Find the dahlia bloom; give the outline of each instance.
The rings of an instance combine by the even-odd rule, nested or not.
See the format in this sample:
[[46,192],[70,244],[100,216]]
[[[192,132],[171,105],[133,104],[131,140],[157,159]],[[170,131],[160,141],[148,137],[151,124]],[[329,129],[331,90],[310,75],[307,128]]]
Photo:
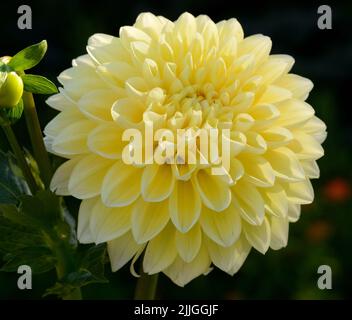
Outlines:
[[[271,39],[260,34],[244,38],[242,27],[236,19],[215,23],[207,16],[194,17],[188,13],[182,14],[175,23],[150,13],[141,13],[134,25],[122,27],[118,37],[97,33],[88,40],[87,54],[73,60],[72,67],[59,74],[60,93],[49,98],[47,104],[61,112],[45,127],[46,144],[49,151],[68,159],[56,172],[51,183],[52,190],[61,195],[71,195],[82,200],[78,220],[78,237],[81,243],[107,243],[112,270],[117,271],[130,260],[134,261],[143,253],[143,270],[149,274],[163,272],[178,285],[183,286],[196,277],[210,271],[213,265],[232,275],[242,266],[252,247],[263,254],[270,248],[276,250],[286,246],[290,222],[299,220],[301,205],[313,202],[313,192],[310,179],[320,176],[316,161],[324,154],[321,145],[326,136],[324,123],[315,116],[313,108],[304,102],[313,86],[312,81],[289,72],[294,64],[293,58],[287,55],[270,55]],[[211,170],[218,162],[205,165],[198,161],[194,164],[176,162],[128,164],[121,157],[130,143],[122,139],[125,129],[135,128],[143,132],[148,123],[152,123],[155,128],[174,132],[178,129],[217,128],[230,130],[230,167],[220,175],[212,174]],[[157,140],[148,146],[143,142],[140,149],[152,148],[154,153],[161,149],[165,141]],[[199,147],[195,152],[198,160],[202,155]],[[180,157],[176,147],[174,157]]]

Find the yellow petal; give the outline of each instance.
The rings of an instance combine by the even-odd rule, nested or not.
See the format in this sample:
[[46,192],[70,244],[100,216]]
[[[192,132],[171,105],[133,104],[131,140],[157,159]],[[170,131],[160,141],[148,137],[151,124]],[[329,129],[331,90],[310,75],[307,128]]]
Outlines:
[[299,127],[313,117],[315,112],[313,108],[308,104],[300,100],[295,99],[291,99],[277,104],[279,110],[281,114],[279,119],[277,119],[277,124],[284,127],[289,128]]
[[300,219],[301,209],[301,205],[296,203],[290,202],[289,203],[288,214],[289,222],[293,223],[298,221],[299,217]]
[[181,232],[185,233],[191,229],[197,221],[199,217],[201,209],[201,201],[199,196],[192,183],[189,179],[188,181],[176,181],[174,189],[169,200],[169,207],[171,219],[176,228]]
[[250,224],[255,225],[261,225],[264,218],[264,202],[261,195],[258,191],[256,187],[249,183],[241,180],[232,188],[233,193],[234,203],[240,212],[242,218]]
[[113,104],[118,98],[112,90],[104,89],[97,90],[91,91],[82,96],[78,103],[78,107],[81,111],[85,115],[94,120],[103,121],[112,121],[111,109]]
[[231,275],[233,275],[238,272],[238,271],[241,267],[245,261],[252,247],[251,246],[248,241],[244,235],[242,235],[240,239],[234,244],[234,258],[232,267],[229,273]]
[[122,152],[127,143],[122,141],[123,130],[114,123],[110,124],[105,124],[97,127],[89,134],[87,143],[90,150],[97,154],[110,159],[120,159],[122,155]]
[[50,183],[50,190],[54,192],[59,195],[70,195],[70,193],[68,189],[68,183],[73,170],[76,165],[82,158],[80,155],[69,160],[64,163],[58,168],[54,174]]
[[177,252],[175,244],[175,229],[173,225],[169,223],[156,237],[149,241],[144,255],[143,264],[143,272],[150,274],[154,274],[162,271],[172,264],[175,259],[177,255]]
[[242,164],[238,159],[234,158],[232,159],[231,160],[230,167],[230,171],[229,173],[231,177],[232,181],[230,185],[233,185],[239,180],[243,177],[244,173],[244,168]]
[[238,55],[239,57],[246,54],[251,54],[255,56],[256,65],[259,65],[268,58],[271,49],[272,43],[270,38],[266,36],[260,34],[256,34],[245,38],[239,45],[238,51]]
[[262,76],[263,78],[263,82],[267,84],[270,84],[274,82],[289,71],[292,67],[294,63],[294,59],[290,56],[286,55],[271,55],[266,62],[265,62],[260,66],[258,68],[256,72],[258,74]]
[[161,22],[156,16],[149,12],[142,12],[144,13],[139,14],[134,25],[134,27],[140,29],[156,40],[159,38],[160,32],[161,34],[163,24]]
[[44,130],[45,135],[48,136],[55,138],[66,128],[70,125],[74,124],[85,119],[84,115],[80,112],[78,108],[74,107],[75,108],[69,108],[65,110],[60,113],[53,119],[47,124]]
[[304,181],[292,183],[284,183],[282,182],[281,184],[284,189],[287,196],[287,199],[291,202],[299,204],[309,204],[313,201],[314,197],[314,192],[313,188],[309,179],[307,179]]
[[267,144],[270,149],[276,148],[287,145],[293,138],[291,131],[285,128],[281,127],[272,127],[265,129],[265,131],[261,131],[261,135],[265,140]]
[[60,74],[58,78],[59,82],[63,85],[67,94],[70,98],[76,102],[86,93],[94,90],[107,88],[106,83],[100,78],[96,72],[95,68],[85,65],[78,65],[64,71]]
[[128,206],[138,198],[140,194],[142,169],[135,167],[131,165],[126,165],[122,160],[118,160],[109,170],[106,174],[105,178],[103,182],[101,193],[102,200],[105,205],[109,207],[119,207]]
[[208,237],[221,246],[226,247],[231,246],[239,238],[241,231],[241,219],[239,211],[232,203],[227,209],[221,212],[216,212],[209,209],[203,206],[200,219],[200,223],[203,231]]
[[263,137],[259,134],[253,131],[248,131],[250,132],[246,132],[246,145],[243,151],[243,152],[247,153],[262,154],[267,150],[267,145]]
[[88,155],[80,160],[76,165],[73,170],[68,184],[68,189],[71,194],[76,197],[80,199],[85,199],[93,197],[100,194],[103,180],[109,168],[112,164],[112,161],[100,157],[95,155]]
[[211,262],[207,251],[205,245],[202,245],[199,251],[197,256],[189,263],[185,262],[180,257],[176,257],[175,261],[167,268],[163,271],[173,282],[182,287],[184,286],[192,280],[202,274],[208,272]]
[[292,92],[289,90],[276,85],[269,85],[261,96],[257,102],[259,104],[273,104],[284,101],[288,99],[292,98]]
[[199,251],[201,246],[202,238],[202,233],[199,224],[195,224],[187,233],[181,233],[180,231],[176,231],[176,236],[175,238],[177,251],[180,257],[186,262],[191,262],[195,258]]
[[62,93],[58,93],[49,97],[46,101],[47,104],[51,107],[59,111],[67,110],[68,109],[72,109],[76,108],[76,105],[74,101],[69,99],[64,95]]
[[320,171],[318,166],[315,160],[301,160],[300,162],[302,167],[304,171],[306,176],[311,179],[318,178],[319,178],[320,174]]
[[282,218],[280,218],[272,216],[271,218],[270,216],[270,222],[271,238],[270,247],[274,250],[278,250],[282,248],[287,246],[288,237],[289,231],[289,222],[288,217]]
[[302,132],[293,132],[294,140],[291,141],[288,146],[296,154],[298,159],[303,160],[309,159],[310,160],[316,160],[320,158],[324,155],[324,150],[320,144],[313,136],[306,134]]
[[313,116],[313,117],[303,124],[303,126],[299,129],[305,133],[312,135],[320,144],[323,143],[327,135],[326,130],[326,126],[324,122],[315,116]]
[[121,236],[129,230],[131,226],[131,220],[133,205],[119,208],[109,208],[104,205],[99,198],[99,200],[93,208],[93,211],[90,218],[90,229],[95,243],[97,244],[109,241]]
[[137,243],[144,243],[155,237],[155,236],[161,232],[168,222],[170,218],[168,207],[168,201],[166,200],[162,202],[147,202],[140,198],[139,198],[136,203],[133,210],[132,217],[132,231],[134,238]]
[[200,169],[194,178],[194,181],[197,192],[199,193],[204,205],[211,209],[215,211],[222,211],[226,209],[230,205],[231,199],[231,192],[228,184],[221,176],[212,174],[211,169]]
[[238,271],[243,264],[247,257],[250,251],[251,247],[248,242],[244,237],[242,237],[239,239],[229,247],[223,247],[218,245],[218,244],[207,238],[206,245],[211,259],[215,266],[228,273],[232,275]]
[[270,188],[264,188],[260,190],[262,196],[265,204],[265,209],[271,214],[279,218],[282,218],[287,217],[288,209],[288,203],[287,199],[286,194],[283,189],[280,185],[276,184],[276,185]]
[[258,226],[254,226],[244,222],[243,226],[245,235],[249,243],[258,251],[263,254],[265,254],[269,247],[271,238],[270,236],[271,234],[269,221],[268,221],[267,217],[264,217],[262,224]]
[[304,101],[308,96],[313,87],[313,83],[310,80],[300,76],[293,74],[287,74],[283,76],[274,84],[289,90],[292,92],[292,97],[298,99],[302,100]]
[[126,264],[137,252],[143,245],[138,244],[135,242],[131,232],[128,232],[123,235],[111,241],[109,241],[107,247],[113,273],[118,270]]
[[171,165],[165,164],[163,165],[153,164],[145,167],[142,177],[141,188],[142,196],[145,201],[153,202],[157,202],[162,201],[169,197],[173,189],[174,189],[175,179],[173,174]]
[[272,167],[276,176],[286,181],[293,181],[291,182],[301,181],[305,179],[305,174],[303,169],[295,154],[287,148],[283,147],[275,149],[271,150],[268,150],[264,156],[268,160]]
[[87,137],[92,130],[96,127],[95,123],[89,120],[82,120],[68,126],[62,130],[60,134],[54,138],[53,142],[52,147],[54,151],[60,154],[68,155],[72,155],[85,153],[89,151],[87,144]]
[[256,186],[263,187],[268,187],[273,185],[275,181],[275,175],[273,169],[270,164],[265,158],[258,155],[240,155],[239,158],[244,167],[245,173],[244,177],[251,183]]
[[98,64],[103,64],[107,62],[123,60],[121,61],[128,61],[128,52],[123,46],[120,39],[116,37],[109,35],[99,33],[95,34],[88,39],[87,51],[91,60]]
[[140,102],[135,99],[125,98],[126,99],[121,99],[114,103],[111,110],[113,119],[123,128],[142,128],[143,114],[145,109],[141,102]]
[[93,243],[95,240],[92,233],[91,232],[90,225],[90,221],[93,210],[94,207],[99,200],[98,196],[94,198],[86,199],[81,202],[78,215],[77,237],[80,243]]

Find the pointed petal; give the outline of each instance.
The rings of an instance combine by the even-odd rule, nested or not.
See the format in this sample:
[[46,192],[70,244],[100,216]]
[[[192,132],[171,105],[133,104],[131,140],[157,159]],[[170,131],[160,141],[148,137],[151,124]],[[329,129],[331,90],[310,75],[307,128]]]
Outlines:
[[215,212],[203,206],[200,221],[201,226],[203,231],[208,237],[221,246],[226,247],[231,246],[239,238],[241,231],[241,217],[238,208],[232,203],[227,209],[221,212]]
[[286,181],[290,181],[294,182],[301,181],[305,179],[305,174],[303,169],[295,154],[289,149],[284,147],[275,149],[271,150],[268,150],[264,157],[269,161],[273,169],[276,176]]
[[245,235],[249,243],[258,251],[263,254],[265,254],[269,247],[270,243],[270,225],[268,220],[265,216],[262,224],[258,226],[254,226],[247,223],[243,223],[244,231]]
[[242,180],[240,180],[236,185],[232,187],[234,202],[240,212],[242,218],[249,223],[253,225],[261,225],[264,218],[265,209],[264,211],[264,202],[261,195],[258,191],[256,187],[249,183]]
[[136,203],[133,210],[132,217],[132,231],[134,238],[137,243],[144,243],[148,241],[153,238],[162,231],[168,222],[170,217],[168,207],[168,201],[166,200],[162,202],[147,202],[140,198],[139,198]]
[[282,218],[280,218],[272,216],[271,218],[270,216],[270,224],[271,236],[270,247],[274,250],[278,250],[282,248],[287,246],[288,237],[289,231],[289,222],[288,217]]
[[301,211],[301,206],[302,205],[290,202],[289,203],[288,214],[289,222],[293,223],[298,221],[300,217]]
[[211,262],[207,251],[205,245],[202,245],[199,251],[197,256],[189,263],[183,261],[180,257],[176,257],[175,261],[166,269],[163,271],[173,282],[182,287],[184,286],[192,280],[202,274],[206,273],[209,269]]
[[68,189],[70,193],[74,196],[80,199],[84,199],[93,197],[100,194],[103,180],[109,168],[112,164],[111,160],[108,160],[96,155],[88,155],[80,160],[76,165],[73,170],[70,177],[68,185]]
[[200,215],[201,209],[201,201],[199,196],[194,187],[193,183],[190,181],[177,181],[174,188],[169,200],[169,209],[172,222],[179,231],[184,233],[190,230],[197,221]]
[[274,82],[289,71],[292,67],[294,63],[294,59],[290,56],[286,55],[278,55],[270,55],[268,59],[257,69],[256,73],[263,77],[263,83],[270,84]]
[[201,246],[202,239],[202,235],[201,230],[199,224],[195,224],[187,233],[182,233],[176,230],[176,236],[175,240],[176,242],[176,246],[179,256],[186,262],[191,262],[195,258],[199,251]]
[[264,188],[260,190],[260,192],[263,198],[265,206],[265,209],[271,214],[276,217],[281,218],[287,217],[288,209],[288,203],[287,199],[286,194],[283,189],[280,185],[276,184],[276,185],[270,188]]
[[229,273],[231,275],[233,275],[238,272],[238,271],[242,266],[246,259],[252,247],[249,243],[245,236],[243,235],[234,245],[234,262],[231,269]]
[[171,265],[177,256],[177,252],[175,242],[175,229],[173,225],[169,223],[156,237],[149,241],[148,245],[145,252],[143,262],[143,268],[144,272],[150,274],[154,274],[162,271]]
[[105,178],[103,182],[101,194],[103,203],[109,207],[121,207],[129,205],[137,199],[140,193],[141,177],[142,171],[144,169],[137,168],[131,165],[126,165],[122,160],[118,160],[110,169],[106,174]]
[[301,161],[300,162],[302,167],[304,171],[306,176],[311,179],[319,178],[320,174],[320,171],[316,161],[314,160],[303,160]]
[[53,140],[52,148],[56,153],[66,155],[72,155],[85,153],[89,151],[87,144],[87,138],[90,132],[96,127],[95,123],[89,120],[81,120],[65,127]]
[[204,205],[213,210],[219,212],[224,210],[230,205],[231,199],[231,192],[228,183],[222,179],[222,176],[212,174],[211,169],[200,169],[197,173],[193,180],[197,191],[199,193]]
[[123,235],[113,240],[108,242],[108,252],[110,259],[112,271],[114,272],[118,270],[126,264],[137,252],[143,245],[137,244],[134,239],[131,232],[128,232]]
[[83,114],[90,118],[94,120],[101,121],[112,121],[111,109],[113,104],[118,98],[115,93],[111,90],[107,89],[96,90],[90,91],[82,96],[78,103],[78,107]]
[[232,275],[238,271],[243,264],[247,257],[250,251],[251,247],[246,239],[243,236],[230,246],[226,247],[219,246],[218,244],[207,238],[206,245],[211,259],[215,266],[228,273]]
[[275,84],[279,86],[287,89],[291,91],[292,93],[293,98],[304,100],[308,97],[309,92],[311,91],[313,87],[313,83],[309,79],[293,74],[286,74],[278,80]]
[[313,108],[309,104],[297,99],[291,99],[277,104],[279,110],[281,114],[280,118],[277,121],[278,125],[288,128],[292,128],[300,126],[313,117],[315,112]]
[[291,183],[286,183],[282,182],[281,185],[283,187],[289,201],[294,203],[301,204],[311,204],[314,198],[314,192],[313,188],[309,179],[304,180],[306,181]]
[[113,124],[105,124],[100,126],[96,128],[89,134],[87,143],[90,150],[95,153],[103,157],[111,159],[120,159],[124,148],[127,144],[127,142],[122,141],[123,130],[119,128],[116,124],[112,123]]
[[93,208],[93,211],[90,218],[90,229],[93,236],[96,244],[105,242],[110,241],[125,234],[131,227],[131,220],[133,205],[119,208],[108,208],[101,202],[101,198],[99,200]]
[[244,167],[245,173],[244,177],[251,183],[256,186],[263,187],[269,187],[274,185],[275,179],[275,175],[270,163],[264,157],[257,155],[240,155],[239,158]]
[[77,237],[80,243],[93,243],[95,240],[91,232],[90,227],[90,221],[93,210],[93,209],[95,205],[99,199],[97,196],[96,198],[92,198],[88,199],[82,201],[80,205],[78,216]]
[[157,202],[162,201],[169,197],[174,187],[175,181],[171,166],[167,164],[161,165],[156,164],[152,164],[145,167],[142,177],[141,188],[142,196],[145,201],[153,202]]
[[324,150],[319,142],[312,136],[302,132],[293,132],[294,140],[290,142],[288,146],[297,156],[298,159],[303,160],[316,160],[320,158],[324,155]]
[[54,192],[59,195],[70,195],[70,193],[68,189],[68,183],[70,178],[72,174],[72,172],[77,163],[83,158],[79,156],[78,156],[69,160],[64,163],[58,168],[54,174],[50,184],[50,190]]

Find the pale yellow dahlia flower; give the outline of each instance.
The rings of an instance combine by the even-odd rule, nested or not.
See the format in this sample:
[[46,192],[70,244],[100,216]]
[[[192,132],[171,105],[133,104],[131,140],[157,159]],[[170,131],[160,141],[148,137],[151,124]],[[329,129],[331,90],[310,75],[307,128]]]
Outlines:
[[[212,264],[232,275],[238,271],[252,247],[264,254],[270,247],[275,250],[286,246],[290,222],[298,221],[301,205],[313,202],[313,192],[310,179],[320,176],[316,160],[324,154],[321,145],[326,136],[324,123],[315,116],[313,108],[304,102],[313,86],[311,81],[289,72],[294,62],[292,57],[285,55],[270,55],[271,38],[258,34],[244,38],[242,27],[236,19],[215,23],[207,16],[194,17],[187,12],[174,22],[147,12],[139,15],[134,26],[121,27],[119,37],[96,33],[88,40],[88,54],[73,60],[73,67],[60,74],[59,81],[63,86],[59,93],[49,98],[48,104],[61,112],[45,128],[47,146],[50,151],[68,159],[55,173],[51,186],[59,195],[71,195],[82,200],[78,220],[78,236],[81,243],[107,243],[112,269],[116,271],[132,259],[136,260],[144,250],[143,269],[148,274],[163,272],[180,286],[209,271]],[[210,168],[219,164],[191,164],[166,161],[162,164],[126,164],[121,155],[130,143],[121,139],[125,129],[136,128],[143,132],[147,123],[152,123],[154,128],[172,131],[182,128],[230,128],[230,168],[221,175],[212,174]],[[159,140],[152,143],[153,153],[160,147],[163,141]],[[201,150],[197,148],[197,156],[201,156]],[[141,144],[143,150],[148,146]]]

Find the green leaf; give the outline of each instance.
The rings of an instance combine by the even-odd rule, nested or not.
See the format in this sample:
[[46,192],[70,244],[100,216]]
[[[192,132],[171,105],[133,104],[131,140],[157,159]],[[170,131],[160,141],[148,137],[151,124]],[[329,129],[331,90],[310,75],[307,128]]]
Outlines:
[[107,283],[108,281],[104,275],[104,268],[106,253],[106,244],[101,244],[99,245],[90,247],[88,250],[86,250],[81,260],[80,266],[77,271],[69,272],[64,278],[59,281],[52,287],[47,290],[44,296],[51,295],[56,295],[60,297],[64,297],[70,294],[74,290],[93,283]]
[[28,193],[28,187],[24,179],[13,171],[18,167],[12,162],[10,154],[6,154],[0,150],[0,203],[5,204],[18,204],[22,195]]
[[107,282],[106,278],[104,276],[104,269],[106,254],[106,245],[104,244],[100,244],[91,247],[88,249],[82,259],[81,264],[81,268],[89,271],[96,281],[97,282]]
[[[7,253],[14,252],[25,248],[34,247],[40,246],[44,244],[42,234],[31,228],[27,226],[17,224],[11,221],[3,216],[0,216],[0,250]],[[3,212],[4,208],[3,206],[0,211]]]
[[44,56],[46,52],[47,48],[47,44],[46,40],[44,40],[40,42],[40,43],[32,45],[24,49],[19,52],[14,56],[12,58],[8,64],[8,65],[16,71],[21,71],[30,69],[37,65],[40,62]]
[[38,274],[43,273],[49,271],[55,267],[55,259],[52,254],[49,248],[43,247],[32,247],[27,249],[18,250],[14,253],[9,253],[4,256],[5,264],[2,266],[1,271],[10,272],[18,271],[17,270],[20,265],[27,265],[31,267],[33,273]]
[[37,75],[26,74],[21,77],[23,78],[22,79],[24,84],[24,90],[35,94],[53,94],[58,92],[56,85],[45,77]]
[[61,222],[61,213],[60,198],[58,197],[50,191],[46,190],[40,190],[34,197],[32,196],[24,195],[20,197],[21,202],[20,211],[32,220],[32,224],[44,228],[51,229],[55,225]]

